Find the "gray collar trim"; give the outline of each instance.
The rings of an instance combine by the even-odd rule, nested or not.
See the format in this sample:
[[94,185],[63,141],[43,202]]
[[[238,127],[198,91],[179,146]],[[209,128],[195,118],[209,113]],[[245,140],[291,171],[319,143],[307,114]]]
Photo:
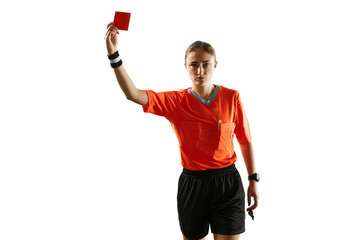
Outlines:
[[201,102],[206,105],[210,105],[212,103],[216,96],[219,90],[220,86],[221,85],[216,85],[215,89],[210,99],[206,101],[206,100],[203,99],[195,93],[192,89],[188,88],[185,90],[188,90],[195,98]]

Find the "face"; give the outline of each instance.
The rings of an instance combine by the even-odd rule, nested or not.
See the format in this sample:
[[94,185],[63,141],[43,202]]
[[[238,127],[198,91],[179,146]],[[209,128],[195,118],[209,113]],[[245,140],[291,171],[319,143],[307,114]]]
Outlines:
[[215,60],[214,56],[203,50],[199,49],[197,50],[191,51],[187,56],[185,64],[185,68],[187,69],[189,76],[194,86],[206,86],[207,84],[211,84],[211,81],[213,73],[217,65],[217,63]]

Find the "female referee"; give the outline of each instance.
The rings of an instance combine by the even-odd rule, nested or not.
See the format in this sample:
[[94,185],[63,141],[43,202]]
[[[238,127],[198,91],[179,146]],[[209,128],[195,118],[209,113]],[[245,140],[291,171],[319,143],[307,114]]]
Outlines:
[[[109,23],[105,37],[106,45],[111,66],[114,70],[118,82],[127,99],[143,106],[143,111],[165,117],[170,122],[179,142],[181,161],[183,171],[179,178],[177,198],[178,215],[181,230],[185,240],[203,240],[208,233],[209,224],[215,240],[238,240],[245,229],[245,194],[240,175],[234,164],[237,159],[233,144],[233,135],[236,135],[248,173],[249,185],[247,193],[248,206],[247,211],[253,211],[257,206],[259,197],[257,187],[259,176],[256,172],[248,121],[244,111],[243,105],[238,91],[214,84],[211,81],[213,72],[217,65],[215,50],[206,42],[196,41],[187,48],[185,55],[185,67],[192,82],[192,87],[175,91],[155,92],[151,90],[142,90],[137,88],[126,72],[117,50],[117,36],[118,30],[113,23]],[[253,197],[254,203],[250,206]]]

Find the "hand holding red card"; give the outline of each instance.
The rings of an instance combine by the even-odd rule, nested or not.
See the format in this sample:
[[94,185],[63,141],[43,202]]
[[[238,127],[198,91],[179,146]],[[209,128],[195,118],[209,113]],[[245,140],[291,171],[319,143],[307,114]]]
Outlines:
[[119,30],[123,30],[127,31],[128,29],[131,13],[124,12],[120,12],[116,11],[115,14],[114,19],[114,23],[115,25]]

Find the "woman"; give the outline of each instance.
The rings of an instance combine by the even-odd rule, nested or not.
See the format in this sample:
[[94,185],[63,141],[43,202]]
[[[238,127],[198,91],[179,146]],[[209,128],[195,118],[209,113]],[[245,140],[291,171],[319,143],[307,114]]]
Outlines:
[[[145,90],[137,89],[125,70],[117,50],[117,37],[118,29],[111,22],[107,27],[105,38],[109,58],[119,84],[128,99],[143,106],[143,111],[165,117],[169,120],[175,133],[178,138],[182,165],[184,169],[179,179],[177,200],[180,226],[184,240],[205,239],[210,225],[215,240],[237,240],[245,230],[245,195],[241,178],[234,164],[237,158],[233,148],[233,133],[237,137],[249,176],[248,199],[248,211],[256,209],[258,200],[257,182],[259,177],[255,169],[249,126],[238,91],[216,85],[211,82],[213,72],[217,65],[215,50],[206,42],[197,41],[190,45],[185,54],[185,67],[193,84],[192,87],[175,91],[155,92],[151,90]],[[250,206],[251,198],[254,198],[254,204]]]

